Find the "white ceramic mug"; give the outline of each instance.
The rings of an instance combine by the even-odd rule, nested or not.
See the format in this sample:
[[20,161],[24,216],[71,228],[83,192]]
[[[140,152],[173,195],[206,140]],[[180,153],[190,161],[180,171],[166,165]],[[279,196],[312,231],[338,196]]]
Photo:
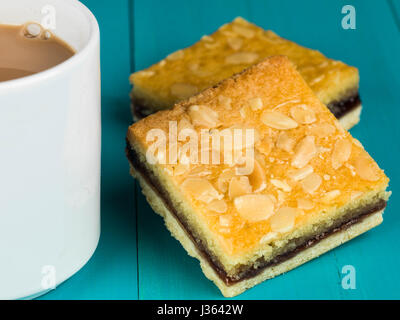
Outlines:
[[28,297],[45,292],[74,274],[89,260],[97,245],[100,232],[100,160],[101,138],[99,31],[97,21],[90,11],[77,0],[2,0],[0,4],[0,24],[23,24],[27,22],[37,22],[47,27],[76,50],[76,55],[54,67],[34,75],[10,81],[0,82],[0,299],[10,299]]

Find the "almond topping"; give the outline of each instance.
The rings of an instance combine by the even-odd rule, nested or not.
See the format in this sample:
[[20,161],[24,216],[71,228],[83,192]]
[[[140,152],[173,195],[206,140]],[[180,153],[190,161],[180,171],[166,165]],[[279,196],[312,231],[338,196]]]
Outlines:
[[334,170],[338,169],[350,158],[352,145],[350,141],[348,139],[345,139],[341,140],[337,140],[334,147],[331,160],[332,160],[332,166]]
[[296,181],[302,180],[312,173],[314,171],[312,166],[308,165],[304,167],[297,170],[293,171],[289,173],[289,177]]
[[214,42],[214,40],[211,36],[207,35],[203,35],[201,39],[202,40],[206,42],[210,42],[210,43]]
[[288,182],[276,179],[272,179],[270,180],[271,184],[272,184],[279,189],[280,189],[286,192],[289,192],[293,189],[286,183]]
[[321,123],[309,127],[310,133],[319,137],[326,137],[334,133],[336,130],[335,126],[332,125],[327,123]]
[[266,156],[268,156],[274,146],[274,144],[271,138],[267,136],[265,136],[260,142],[256,144],[256,147],[259,152]]
[[235,51],[237,51],[242,47],[243,41],[241,38],[235,37],[229,37],[231,38],[227,38],[227,42],[230,47]]
[[270,232],[268,233],[261,238],[259,242],[262,244],[266,244],[269,243],[276,238],[278,234],[275,232]]
[[303,124],[310,124],[316,121],[316,119],[315,112],[307,106],[303,104],[299,104],[301,105],[293,106],[290,110],[290,111],[292,118],[296,120],[298,123]]
[[201,178],[188,178],[181,184],[184,190],[192,195],[194,199],[199,200],[206,203],[210,203],[213,200],[217,199],[221,200],[223,196],[218,193],[218,192],[207,179]]
[[228,214],[224,215],[221,215],[219,218],[219,224],[224,227],[229,227],[231,225],[232,221],[232,216],[231,216]]
[[271,217],[270,222],[272,231],[282,233],[290,231],[294,226],[295,220],[297,214],[297,210],[295,208],[287,207],[282,207]]
[[238,197],[234,199],[234,204],[236,209],[242,218],[250,222],[256,222],[268,219],[273,213],[274,205],[270,197],[266,195],[256,194],[248,194],[250,195],[245,195]]
[[183,119],[179,120],[177,127],[177,130],[178,136],[180,132],[185,129],[189,129],[194,130],[194,128],[190,121],[186,118],[181,118]]
[[375,163],[371,162],[367,157],[360,155],[355,159],[354,164],[355,170],[358,175],[363,179],[369,181],[377,181],[379,178],[379,171]]
[[184,164],[180,163],[176,165],[175,165],[173,174],[175,175],[173,176],[177,176],[185,174],[189,169],[190,168],[190,164]]
[[227,109],[229,110],[232,109],[231,104],[232,101],[231,98],[223,96],[224,95],[220,95],[219,97],[218,95],[218,99],[219,103]]
[[247,52],[236,52],[226,57],[225,62],[228,64],[250,64],[255,62],[258,58],[259,57],[257,53]]
[[298,125],[296,121],[295,121],[291,118],[279,112],[266,110],[262,113],[261,117],[261,121],[266,125],[273,128],[283,130],[292,129],[297,127]]
[[232,30],[237,34],[242,36],[246,38],[250,38],[254,37],[255,33],[253,30],[246,27],[235,24],[232,26]]
[[297,202],[297,206],[299,209],[310,210],[310,209],[314,208],[314,203],[312,201],[305,199],[298,199]]
[[236,198],[236,197],[251,193],[252,192],[252,188],[250,184],[249,179],[247,176],[241,176],[239,177],[233,177],[230,181],[229,186],[229,190],[228,195],[229,193],[229,198],[232,199]]
[[316,153],[315,138],[314,136],[307,136],[301,140],[297,145],[295,149],[295,154],[292,159],[292,163],[291,161],[292,166],[297,168],[301,168],[307,165],[311,159],[315,156]]
[[353,143],[357,146],[364,149],[364,148],[360,141],[354,138],[353,139]]
[[254,165],[252,173],[248,176],[248,178],[253,190],[253,192],[259,192],[265,189],[266,187],[266,177],[264,169],[262,167],[257,160],[254,159]]
[[189,107],[188,112],[193,124],[196,126],[203,126],[208,128],[212,128],[217,126],[219,122],[217,112],[206,106],[198,105],[193,105]]
[[328,192],[321,198],[322,202],[327,203],[329,203],[336,198],[341,194],[340,190],[333,190]]
[[155,73],[155,72],[151,70],[144,70],[140,71],[136,74],[139,75],[143,77],[150,77],[156,74]]
[[287,152],[292,152],[294,146],[296,141],[290,135],[283,131],[279,135],[276,144],[277,147]]
[[309,175],[304,179],[301,182],[302,187],[304,191],[308,193],[312,193],[318,189],[322,182],[322,181],[321,177],[317,174],[315,173],[313,173]]
[[172,61],[178,60],[183,58],[184,57],[184,53],[183,50],[180,50],[176,51],[168,55],[166,59]]
[[171,86],[170,91],[172,95],[177,97],[180,99],[184,99],[189,97],[197,93],[198,92],[198,88],[195,86],[190,84],[184,83],[176,83]]
[[258,97],[257,98],[253,98],[249,100],[249,104],[252,110],[255,111],[260,110],[263,106],[262,99]]
[[210,202],[207,207],[212,211],[219,213],[224,213],[226,212],[228,207],[225,201],[223,200],[214,200]]

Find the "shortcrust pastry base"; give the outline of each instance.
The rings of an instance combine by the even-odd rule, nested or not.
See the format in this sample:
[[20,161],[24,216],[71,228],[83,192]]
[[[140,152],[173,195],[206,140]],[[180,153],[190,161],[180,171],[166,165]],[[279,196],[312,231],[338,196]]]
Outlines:
[[384,220],[382,219],[383,209],[363,219],[359,222],[339,232],[335,233],[320,241],[311,247],[303,250],[291,258],[274,266],[268,267],[256,276],[251,278],[242,280],[229,286],[224,283],[198,250],[180,223],[165,205],[163,201],[155,192],[142,175],[136,171],[131,166],[131,173],[139,182],[142,188],[142,191],[153,210],[164,218],[165,225],[171,233],[173,237],[179,241],[189,255],[199,260],[203,272],[209,280],[213,281],[225,297],[233,297],[242,293],[248,289],[266,280],[274,277],[291,270],[354,238],[380,224]]
[[348,112],[338,119],[340,124],[341,124],[344,129],[349,130],[357,124],[358,124],[360,120],[360,116],[362,108],[362,106],[360,103],[358,106]]

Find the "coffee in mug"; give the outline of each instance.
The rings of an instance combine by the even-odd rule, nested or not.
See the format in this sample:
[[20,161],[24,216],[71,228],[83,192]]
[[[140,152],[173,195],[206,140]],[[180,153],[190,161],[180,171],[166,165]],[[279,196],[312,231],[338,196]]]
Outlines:
[[4,25],[0,24],[0,58],[0,82],[19,78],[34,74],[48,69],[61,63],[73,56],[75,52],[68,44],[37,23],[28,23],[24,25]]

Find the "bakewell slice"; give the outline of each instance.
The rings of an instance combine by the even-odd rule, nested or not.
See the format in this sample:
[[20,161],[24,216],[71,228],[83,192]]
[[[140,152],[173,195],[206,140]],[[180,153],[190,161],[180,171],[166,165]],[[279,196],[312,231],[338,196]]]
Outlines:
[[[288,59],[282,55],[267,59],[174,106],[171,110],[161,111],[135,123],[128,130],[126,151],[131,167],[131,174],[138,179],[145,195],[153,209],[165,219],[166,226],[181,243],[190,255],[199,259],[204,274],[216,284],[225,296],[234,296],[259,283],[298,266],[347,241],[381,223],[382,216],[389,194],[386,190],[389,180],[359,142],[346,131],[328,109],[318,99]],[[195,143],[209,139],[209,144]]]
[[361,109],[361,104],[358,92],[359,78],[358,70],[339,61],[331,60],[316,50],[312,50],[280,37],[271,31],[267,31],[241,18],[237,18],[232,22],[225,25],[211,35],[202,37],[200,41],[189,47],[175,52],[149,68],[132,74],[130,79],[133,86],[132,95],[132,109],[136,119],[142,118],[156,111],[170,108],[177,102],[216,84],[220,81],[233,75],[269,56],[278,55],[287,55],[295,64],[299,72],[320,99],[340,121],[343,127],[349,129],[359,121]]

